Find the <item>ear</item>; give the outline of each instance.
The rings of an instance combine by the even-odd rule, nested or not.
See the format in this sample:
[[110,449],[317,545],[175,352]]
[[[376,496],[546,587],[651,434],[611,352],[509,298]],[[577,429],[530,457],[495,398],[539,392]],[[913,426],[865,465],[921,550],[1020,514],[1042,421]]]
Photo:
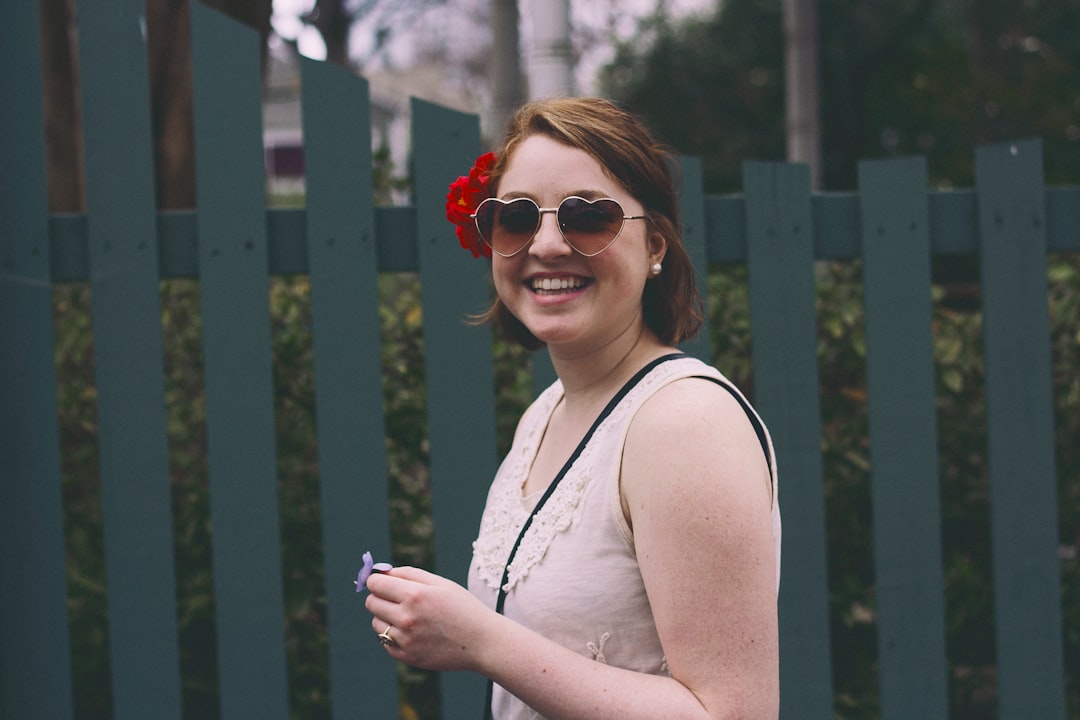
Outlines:
[[658,231],[653,230],[649,235],[647,239],[647,246],[650,264],[658,262],[662,263],[666,253],[668,245],[665,236]]

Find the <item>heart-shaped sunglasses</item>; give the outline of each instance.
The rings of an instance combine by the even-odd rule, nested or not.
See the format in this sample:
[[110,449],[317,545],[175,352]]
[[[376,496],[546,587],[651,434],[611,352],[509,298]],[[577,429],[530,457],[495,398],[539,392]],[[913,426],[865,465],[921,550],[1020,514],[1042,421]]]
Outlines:
[[645,215],[626,216],[622,207],[616,200],[609,198],[587,199],[577,196],[568,196],[557,207],[543,208],[530,198],[519,198],[507,201],[496,198],[485,199],[472,215],[482,240],[496,253],[504,257],[513,257],[529,244],[539,229],[543,214],[555,213],[561,235],[571,247],[583,256],[594,257],[612,245],[619,236],[625,220],[645,219]]

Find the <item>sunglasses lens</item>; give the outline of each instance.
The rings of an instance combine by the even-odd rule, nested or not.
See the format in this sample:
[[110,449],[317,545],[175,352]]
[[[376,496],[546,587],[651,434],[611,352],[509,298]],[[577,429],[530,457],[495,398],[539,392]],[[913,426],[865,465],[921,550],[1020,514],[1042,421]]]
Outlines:
[[[580,197],[572,196],[563,200],[557,210],[558,223],[565,240],[578,252],[587,256],[599,254],[612,244],[622,229],[624,218],[623,208],[614,199],[604,198],[590,201]],[[500,255],[512,256],[528,245],[540,227],[541,210],[535,202],[527,198],[504,201],[494,197],[483,201],[475,213],[477,228],[484,242]]]
[[601,199],[590,201],[577,197],[569,197],[562,202],[558,210],[558,219],[561,230],[569,243],[582,254],[591,256],[597,254],[607,248],[619,234],[623,223],[624,213],[622,207],[613,199]]
[[531,201],[523,198],[507,202],[492,198],[484,201],[478,209],[476,215],[477,227],[484,241],[496,252],[503,255],[510,255],[516,252],[529,242],[538,228],[540,215],[537,205]]

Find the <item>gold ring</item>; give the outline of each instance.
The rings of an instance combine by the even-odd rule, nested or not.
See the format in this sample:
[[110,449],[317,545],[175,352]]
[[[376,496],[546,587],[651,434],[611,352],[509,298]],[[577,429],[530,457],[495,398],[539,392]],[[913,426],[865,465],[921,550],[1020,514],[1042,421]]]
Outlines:
[[388,627],[381,633],[377,636],[380,642],[384,647],[388,647],[394,644],[394,640],[390,634],[390,630],[392,629],[393,625],[388,625]]

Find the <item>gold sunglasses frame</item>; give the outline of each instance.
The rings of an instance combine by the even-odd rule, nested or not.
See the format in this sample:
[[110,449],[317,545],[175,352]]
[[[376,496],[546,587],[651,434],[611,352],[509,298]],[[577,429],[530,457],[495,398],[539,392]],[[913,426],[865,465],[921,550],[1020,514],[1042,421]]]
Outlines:
[[[607,197],[599,197],[592,200],[576,195],[566,196],[556,207],[542,207],[529,197],[521,197],[508,200],[503,200],[499,198],[487,198],[481,202],[476,211],[470,215],[474,222],[481,240],[486,245],[495,253],[505,258],[511,258],[523,251],[532,243],[540,229],[544,214],[555,214],[558,220],[558,211],[567,200],[580,200],[590,205],[600,201],[607,201],[614,202],[619,209],[625,213],[621,204],[613,198]],[[526,201],[534,205],[538,211],[536,226],[529,238],[521,247],[511,253],[499,252],[485,236],[478,219],[480,208],[489,202],[498,203],[505,206],[518,201]],[[598,251],[591,253],[585,253],[574,245],[566,235],[561,224],[557,222],[557,226],[564,241],[576,252],[585,257],[595,257],[610,248],[620,236],[626,220],[647,219],[647,215],[624,215],[618,230],[607,244]]]

